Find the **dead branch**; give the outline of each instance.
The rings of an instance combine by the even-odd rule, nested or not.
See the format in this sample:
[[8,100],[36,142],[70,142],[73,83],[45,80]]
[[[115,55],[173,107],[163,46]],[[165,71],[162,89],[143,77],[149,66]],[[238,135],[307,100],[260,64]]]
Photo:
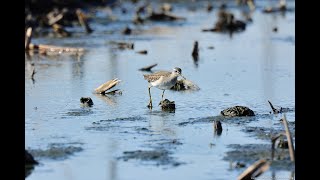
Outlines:
[[136,51],[136,53],[143,54],[147,54],[148,53],[147,50],[142,50],[140,51]]
[[268,99],[268,102],[270,106],[271,107],[274,114],[280,113],[278,112],[280,111],[275,108],[274,107],[270,101]]
[[286,135],[288,142],[290,157],[291,161],[293,161],[294,163],[295,159],[295,150],[294,150],[292,137],[288,127],[288,122],[287,122],[285,114],[284,113],[284,118],[282,119],[281,120],[285,128],[286,134]]

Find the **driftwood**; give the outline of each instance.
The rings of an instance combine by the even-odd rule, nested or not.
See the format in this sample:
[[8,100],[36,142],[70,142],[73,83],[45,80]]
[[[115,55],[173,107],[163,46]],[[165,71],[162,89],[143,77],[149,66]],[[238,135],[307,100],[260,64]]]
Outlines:
[[90,27],[87,21],[87,18],[83,12],[79,9],[78,10],[77,8],[76,13],[78,17],[79,23],[82,24],[80,25],[84,27],[87,33],[92,33],[93,31]]
[[281,119],[282,122],[285,128],[286,134],[286,135],[288,142],[290,157],[291,161],[293,161],[294,163],[295,159],[295,150],[294,150],[292,137],[288,127],[288,122],[287,122],[285,114],[284,115],[283,119]]
[[145,71],[151,71],[152,68],[156,66],[157,66],[157,62],[156,64],[152,64],[152,65],[141,68],[138,70]]
[[69,53],[79,53],[84,52],[84,49],[82,48],[63,47],[50,45],[38,44],[40,45],[32,44],[30,42],[29,46],[29,50],[37,50],[41,52],[42,51],[49,52],[53,52],[64,53],[62,52]]
[[112,88],[117,85],[120,81],[120,79],[119,81],[116,77],[115,79],[110,80],[105,83],[101,85],[97,88],[95,89],[95,93],[104,94],[106,94],[106,91]]
[[31,43],[32,33],[32,29],[33,28],[29,27],[26,32],[25,41],[25,50],[28,50],[29,48],[29,44]]
[[253,164],[254,165],[249,166],[243,173],[238,176],[237,180],[250,180],[254,179],[260,175],[264,172],[268,170],[271,163],[264,159],[262,159],[257,161]]
[[[32,33],[32,29],[30,26],[27,30],[25,40],[25,50],[29,53],[33,51],[37,51],[41,54],[47,54],[47,52],[65,53],[83,53],[85,49],[81,48],[63,47],[50,45],[38,44],[32,44],[31,41]],[[55,25],[59,26],[60,25],[54,24]]]

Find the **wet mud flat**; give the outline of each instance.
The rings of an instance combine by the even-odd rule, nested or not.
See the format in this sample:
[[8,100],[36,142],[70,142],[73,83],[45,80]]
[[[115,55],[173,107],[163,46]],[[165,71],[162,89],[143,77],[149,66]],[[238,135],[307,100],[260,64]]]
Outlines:
[[[187,3],[180,1],[171,1],[165,4],[161,1],[152,1],[153,15],[145,1],[126,1],[110,6],[101,6],[82,10],[83,16],[90,17],[88,22],[93,31],[88,33],[74,13],[70,21],[58,20],[62,15],[67,17],[70,12],[76,13],[76,7],[72,10],[53,10],[50,17],[69,32],[71,36],[66,36],[58,26],[42,26],[37,28],[31,42],[37,45],[56,45],[60,53],[48,51],[46,46],[38,52],[26,53],[26,149],[39,164],[32,165],[25,177],[30,180],[49,179],[147,179],[235,179],[254,162],[262,158],[271,162],[269,170],[264,173],[264,177],[271,177],[275,173],[280,177],[290,177],[294,172],[294,163],[290,161],[289,151],[286,144],[280,144],[287,139],[283,137],[278,140],[272,157],[272,137],[285,131],[283,125],[279,120],[286,114],[289,128],[294,140],[295,136],[294,65],[294,1],[288,1],[288,11],[268,1],[257,1],[255,10],[249,14],[248,5],[240,6],[234,2],[206,1]],[[156,88],[151,89],[154,106],[151,110],[146,107],[148,103],[148,83],[143,79],[143,75],[163,70],[168,70],[178,66],[189,81],[180,80],[173,90],[166,90],[164,97],[175,104],[174,110],[166,111],[159,104],[162,91]],[[227,108],[242,105],[252,109],[245,117],[227,117],[220,113]],[[95,90],[103,83],[118,78],[122,81],[107,93],[96,94]],[[278,108],[280,113],[274,114],[268,103],[268,99],[285,109]],[[74,54],[61,47],[83,48],[84,52]],[[272,4],[274,9],[264,8]],[[30,21],[37,16],[29,16]],[[232,108],[238,112],[242,109]]]

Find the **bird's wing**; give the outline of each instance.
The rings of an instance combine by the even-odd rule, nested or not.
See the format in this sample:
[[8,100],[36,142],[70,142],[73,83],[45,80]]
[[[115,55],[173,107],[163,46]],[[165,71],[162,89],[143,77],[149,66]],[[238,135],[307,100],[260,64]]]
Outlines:
[[159,71],[151,74],[147,74],[143,75],[145,77],[143,78],[149,81],[147,82],[153,82],[157,80],[162,76],[166,76],[165,77],[170,75],[171,73],[172,72],[164,71]]

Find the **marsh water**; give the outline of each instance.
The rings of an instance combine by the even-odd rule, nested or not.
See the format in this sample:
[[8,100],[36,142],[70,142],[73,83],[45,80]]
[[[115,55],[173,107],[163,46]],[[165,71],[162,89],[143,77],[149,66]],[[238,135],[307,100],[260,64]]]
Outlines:
[[[121,6],[128,9],[125,15],[116,7],[111,11],[104,7],[88,12],[93,15],[90,24],[94,32],[87,35],[82,28],[77,26],[66,28],[74,33],[72,37],[64,38],[53,38],[49,36],[39,36],[32,39],[33,43],[73,47],[82,47],[86,52],[82,55],[74,55],[62,54],[54,56],[35,55],[25,58],[25,148],[34,153],[35,159],[40,162],[26,179],[31,180],[79,180],[94,179],[98,180],[169,179],[235,179],[252,163],[257,160],[241,161],[247,165],[243,168],[234,168],[233,164],[237,161],[226,160],[227,152],[232,151],[232,145],[263,144],[271,146],[271,140],[248,133],[245,129],[249,127],[258,127],[270,129],[270,133],[277,130],[284,130],[279,121],[284,114],[272,115],[268,100],[275,105],[291,109],[285,114],[288,121],[295,126],[295,11],[289,11],[284,14],[279,13],[265,14],[261,10],[267,5],[274,5],[277,1],[257,1],[256,8],[252,15],[252,22],[247,24],[245,31],[232,34],[224,33],[202,32],[201,29],[212,27],[216,20],[217,6],[210,12],[205,11],[206,1],[194,3],[173,2],[173,14],[187,18],[185,21],[163,22],[149,22],[143,25],[132,25],[134,6],[128,1]],[[181,67],[183,76],[200,87],[200,91],[166,91],[164,97],[176,103],[176,112],[163,112],[158,104],[161,99],[162,91],[156,88],[150,88],[154,105],[152,111],[146,107],[149,101],[148,84],[142,75],[150,73],[137,70],[140,68],[155,63],[159,64],[152,71],[165,70],[171,71],[175,67]],[[237,105],[247,106],[255,112],[255,117],[227,120],[221,119],[223,131],[219,135],[214,132],[213,121],[224,109]],[[113,78],[117,78],[122,81],[114,88],[122,90],[122,94],[108,95],[98,95],[93,93],[95,88]],[[291,179],[295,171],[291,168],[270,168],[260,178]],[[120,50],[111,45],[111,41],[121,41],[134,43],[134,50]],[[232,0],[227,9],[234,13],[236,18],[242,19],[242,9],[234,5]],[[199,59],[196,63],[191,56],[194,40],[199,42]],[[80,97],[91,97],[94,103],[93,107],[81,107]],[[61,156],[43,152],[53,147],[64,151]],[[124,35],[120,32],[128,25],[133,29],[132,35]],[[144,152],[157,153],[147,157],[133,152]],[[33,82],[30,77],[33,65],[36,71]],[[287,1],[289,7],[294,8],[294,1]],[[140,50],[148,50],[146,55],[135,52]],[[272,31],[274,27],[278,28],[277,32]]]

